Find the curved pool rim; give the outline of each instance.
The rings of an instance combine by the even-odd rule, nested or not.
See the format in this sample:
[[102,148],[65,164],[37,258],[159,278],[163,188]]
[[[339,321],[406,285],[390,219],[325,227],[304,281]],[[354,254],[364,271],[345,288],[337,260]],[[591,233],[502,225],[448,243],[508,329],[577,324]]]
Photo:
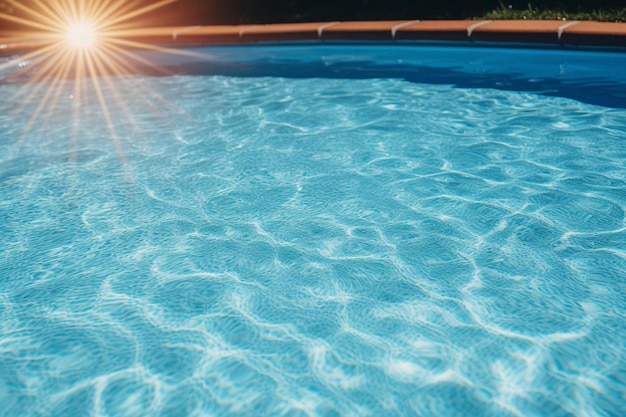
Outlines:
[[[344,21],[235,25],[187,26],[157,27],[117,31],[112,35],[138,42],[181,47],[242,44],[262,42],[350,42],[373,41],[380,42],[455,43],[463,45],[578,49],[607,50],[626,52],[626,23],[586,21],[542,20],[431,20],[408,19],[388,21]],[[0,56],[24,52],[41,47],[42,43],[23,37],[0,37]]]

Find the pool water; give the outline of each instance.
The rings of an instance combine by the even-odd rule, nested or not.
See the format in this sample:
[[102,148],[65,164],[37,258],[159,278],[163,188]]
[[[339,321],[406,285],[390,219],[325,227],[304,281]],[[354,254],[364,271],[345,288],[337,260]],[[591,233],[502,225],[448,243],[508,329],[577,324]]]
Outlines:
[[[159,76],[145,72],[99,80],[114,129],[109,129],[90,82],[80,100],[73,95],[75,79],[60,82],[58,104],[28,124],[39,103],[25,94],[0,102],[0,412],[4,416],[623,416],[626,399],[626,79],[626,55],[602,53],[431,47],[309,46],[204,49],[207,61],[186,57],[162,60],[173,75]],[[4,73],[0,97],[11,97],[23,84],[23,78]]]

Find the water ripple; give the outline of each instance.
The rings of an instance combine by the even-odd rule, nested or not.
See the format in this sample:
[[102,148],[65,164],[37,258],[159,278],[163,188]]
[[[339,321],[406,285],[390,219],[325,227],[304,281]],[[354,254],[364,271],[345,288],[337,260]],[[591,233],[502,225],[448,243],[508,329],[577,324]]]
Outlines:
[[[12,121],[0,116],[0,205],[0,399],[4,415],[185,416],[189,415],[434,416],[620,415],[626,389],[624,311],[626,307],[626,147],[624,110],[597,107],[567,99],[504,90],[456,88],[445,83],[422,84],[392,77],[360,80],[180,75],[160,78],[137,78],[169,101],[167,117],[157,117],[130,93],[120,92],[136,112],[134,125],[114,106],[111,117],[120,121],[120,144],[110,142],[95,103],[86,102],[79,143],[72,141],[65,119],[52,116],[45,135],[36,129],[21,140],[14,132],[25,116]],[[4,84],[0,93],[9,97],[17,85]],[[10,107],[2,101],[0,115]]]

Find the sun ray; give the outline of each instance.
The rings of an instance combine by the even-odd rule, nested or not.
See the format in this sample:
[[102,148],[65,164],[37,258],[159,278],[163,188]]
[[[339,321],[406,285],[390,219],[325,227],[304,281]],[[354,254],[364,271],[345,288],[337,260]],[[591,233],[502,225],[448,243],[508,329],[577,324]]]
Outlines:
[[23,8],[29,10],[23,10],[28,14],[32,15],[31,11],[32,12],[36,12],[38,16],[44,17],[43,21],[49,21],[52,27],[56,27],[61,28],[65,23],[62,17],[57,13],[53,11],[47,6],[39,0],[31,0],[35,7],[29,7],[13,0],[6,0],[18,8]]
[[119,23],[149,12],[173,3],[179,0],[162,0],[158,2],[127,13],[123,15],[106,22],[104,28],[108,28],[113,26]]
[[[133,91],[133,96],[142,99],[145,105],[155,110],[157,109],[150,100],[145,97],[145,91],[141,91],[134,83],[128,82],[131,77],[125,76],[122,81],[127,85],[129,89]],[[115,55],[111,55],[110,58],[114,58],[109,63],[121,72],[126,74],[134,72],[135,68],[134,65]],[[149,92],[152,97],[157,96],[160,102],[168,102],[153,89],[149,89]],[[155,70],[166,74],[168,72],[148,61],[147,60],[145,65],[153,66]],[[126,57],[132,57],[132,59],[138,58],[120,48],[119,52]],[[170,105],[170,110],[176,110],[176,107]]]
[[[104,47],[111,50],[108,56],[115,67],[120,73],[130,74],[136,72],[137,68],[130,62],[137,61],[146,67],[150,68],[154,71],[164,75],[169,75],[171,72],[149,61],[144,59],[138,55],[125,50],[114,45],[107,45]],[[179,110],[153,89],[149,89],[152,100],[147,99],[144,92],[137,88],[135,84],[131,82],[127,82],[129,77],[127,76],[122,79],[133,92],[133,96],[141,98],[145,105],[158,112],[158,108],[151,101],[155,98],[173,112]],[[123,59],[122,57],[128,58]]]
[[21,4],[13,0],[7,0],[8,3],[14,7],[25,12],[35,18],[40,19],[40,23],[47,24],[53,28],[62,29],[64,23],[62,20],[58,20],[47,16],[27,6]]
[[48,44],[54,42],[53,38],[55,37],[51,34],[46,32],[31,30],[14,30],[4,32],[8,35],[5,39],[10,39],[16,42],[23,42],[26,40],[34,40],[32,39],[46,40]]
[[[74,50],[68,50],[68,60],[63,65],[57,73],[53,81],[53,85],[58,85],[67,79],[72,67],[71,61],[75,58],[73,56],[78,52]],[[55,108],[63,92],[61,88],[55,88],[57,89],[51,87],[50,90],[55,90],[49,107],[52,109]],[[46,121],[41,124],[45,125]]]
[[[107,63],[109,67],[114,74],[118,74],[122,76],[122,80],[126,81],[132,78],[132,74],[139,72],[143,72],[143,68],[149,68],[156,73],[163,75],[171,75],[172,72],[141,57],[140,55],[132,53],[114,45],[109,44],[103,47],[103,52],[105,52],[107,59]],[[129,87],[135,92],[134,97],[141,97],[144,95],[133,83],[129,83]],[[144,66],[139,69],[135,63],[139,63]],[[149,101],[146,101],[146,104],[150,105]],[[150,93],[155,93],[150,89]]]
[[[129,120],[132,125],[136,125],[136,123],[132,113],[126,104],[118,89],[111,79],[107,77],[102,78],[113,95],[115,99],[115,104],[118,105]],[[94,56],[95,66],[101,71],[107,71],[102,67],[107,66],[114,72],[116,66],[114,62],[109,59],[103,62],[100,57]],[[132,90],[136,93],[139,93],[133,86]]]
[[[142,0],[32,0],[27,4],[21,4],[16,0],[8,0],[21,15],[0,14],[0,20],[7,20],[25,27],[9,41],[27,52],[17,58],[0,65],[0,70],[18,66],[26,68],[14,72],[20,84],[10,99],[20,102],[15,111],[20,113],[32,106],[18,144],[34,130],[56,120],[57,108],[65,94],[71,102],[71,123],[69,138],[72,147],[76,146],[84,125],[80,122],[88,115],[91,124],[92,117],[100,117],[120,158],[126,167],[126,160],[118,131],[121,116],[134,128],[138,125],[128,101],[130,96],[143,107],[160,114],[166,111],[176,112],[177,117],[181,117],[180,110],[157,92],[137,82],[135,74],[147,73],[168,75],[172,71],[152,61],[142,51],[157,52],[196,58],[206,58],[207,54],[142,42],[142,37],[156,33],[153,29],[133,26],[138,17],[174,3],[179,0],[160,0],[148,5]],[[97,113],[83,113],[90,105],[95,105],[101,110]]]
[[71,20],[71,16],[69,15],[67,6],[65,6],[62,0],[51,0],[50,3],[51,7],[53,7],[58,17],[65,23],[69,22]]
[[[32,69],[31,63],[36,63],[41,61],[45,61],[46,58],[52,57],[61,50],[60,46],[57,42],[52,44],[49,44],[27,53],[14,60],[11,60],[4,64],[0,69],[15,66],[23,66],[27,72],[31,67]],[[49,60],[45,64],[55,65],[55,61]],[[33,76],[36,77],[40,76],[41,71],[36,71]]]
[[[76,103],[80,104],[82,101],[82,94],[86,87],[86,80],[84,76],[84,70],[83,59],[77,58],[77,63],[74,68],[74,75],[73,98]],[[72,121],[71,146],[76,146],[80,123],[80,105],[75,105],[74,105],[72,111]],[[80,50],[76,52],[79,55],[84,52]]]
[[[40,125],[45,125],[56,103],[61,92],[60,88],[57,88],[66,78],[69,73],[71,66],[69,62],[62,67],[57,69],[56,73],[50,77],[46,77],[46,82],[49,86],[45,94],[41,99],[39,104],[26,125],[27,127],[31,126],[39,117],[44,108],[47,108],[48,112],[47,118],[41,121]],[[53,95],[58,98],[55,101],[54,98],[48,107],[48,103]],[[68,55],[72,55],[72,51],[68,51]]]
[[51,27],[42,23],[35,21],[10,15],[5,13],[0,13],[0,18],[6,20],[39,29],[47,32],[51,31]]
[[[32,113],[14,147],[18,148],[28,134],[35,126],[35,121],[39,121],[38,126],[45,126],[61,94],[61,89],[57,88],[67,77],[71,69],[71,60],[67,59],[62,67],[53,69],[57,70],[53,75],[49,75],[44,78],[44,82],[38,83],[37,87],[32,89],[22,105],[16,109],[16,114],[35,96],[48,84],[48,89],[42,98],[41,98],[37,107]],[[44,120],[38,120],[45,107],[48,111]],[[71,56],[75,51],[68,50],[64,56]],[[48,107],[49,98],[55,94],[49,106]]]
[[101,31],[107,27],[107,22],[120,16],[126,13],[134,7],[139,4],[139,0],[131,0],[130,2],[122,0],[116,0],[108,9],[103,11],[101,15],[96,15],[95,21]]
[[60,14],[53,9],[56,4],[55,0],[51,2],[53,8],[51,8],[40,0],[30,0],[35,4],[44,12],[49,16],[49,18],[54,20],[58,23],[61,28],[66,22]]
[[107,9],[109,10],[111,9],[110,5],[112,0],[103,0],[99,2],[91,2],[92,6],[91,11],[90,9],[89,14],[92,18],[94,22],[94,25],[98,26],[100,21],[106,19],[105,14]]
[[[106,124],[119,157],[125,164],[126,160],[125,155],[122,148],[115,128],[112,120],[106,100],[102,92],[98,78],[94,76],[91,79],[96,95],[98,101],[102,110],[103,116],[106,122]],[[96,73],[93,61],[93,56],[89,54],[85,54],[85,60],[86,66],[92,75]]]
[[[23,63],[27,63],[31,61],[35,63],[43,62],[43,67],[44,71],[36,71],[34,74],[30,75],[29,82],[23,85],[20,89],[16,90],[15,94],[11,96],[10,100],[17,98],[22,90],[26,91],[31,88],[31,86],[47,76],[47,71],[58,65],[55,58],[59,58],[59,49],[58,45],[49,45],[46,47],[32,52],[20,58],[20,61],[11,61],[6,64],[7,67],[12,67],[19,66]],[[26,65],[26,71],[29,71],[29,65]]]
[[[168,54],[199,58],[206,58],[211,56],[209,54],[196,52],[189,50],[165,47],[157,45],[153,45],[121,38],[122,37],[112,37],[107,39],[107,43],[114,44],[140,50],[149,50],[163,52]],[[132,31],[125,31],[126,34],[132,34]]]
[[111,51],[110,59],[118,60],[119,62],[127,72],[133,72],[133,69],[137,69],[131,64],[118,59],[115,54],[123,55],[130,60],[139,62],[141,64],[145,67],[155,71],[156,72],[163,75],[171,75],[172,72],[167,70],[162,66],[156,64],[142,57],[138,54],[130,52],[112,43],[107,42],[102,47]]
[[[15,100],[25,92],[29,92],[28,96],[24,99],[24,106],[32,99],[38,95],[39,91],[45,87],[45,83],[39,81],[45,81],[50,78],[49,71],[57,68],[58,64],[52,59],[43,59],[44,63],[40,70],[29,79],[29,84],[18,90],[10,97],[10,101]],[[43,56],[43,58],[52,56],[64,58],[64,55],[60,55],[58,51],[55,51]],[[21,108],[17,108],[16,111],[21,111]],[[34,84],[34,88],[30,88],[33,86]]]
[[77,8],[76,7],[76,2],[74,1],[66,1],[66,9],[67,13],[71,16],[71,20],[76,21],[76,20],[80,19]]
[[26,62],[40,58],[54,50],[58,49],[58,44],[50,44],[28,53],[20,57],[19,60],[11,60],[4,64],[0,64],[0,70],[1,70],[16,66],[18,62]]

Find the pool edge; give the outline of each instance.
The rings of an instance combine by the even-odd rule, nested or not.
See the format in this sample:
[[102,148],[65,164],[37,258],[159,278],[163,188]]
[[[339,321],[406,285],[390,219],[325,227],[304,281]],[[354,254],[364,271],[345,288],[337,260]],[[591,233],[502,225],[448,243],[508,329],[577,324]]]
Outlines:
[[[116,32],[106,35],[127,38],[135,42],[150,44],[167,44],[173,46],[199,46],[245,44],[261,42],[292,42],[296,41],[341,42],[349,41],[388,42],[402,41],[407,42],[451,42],[469,45],[524,46],[577,49],[608,49],[626,52],[626,23],[614,23],[587,21],[531,20],[396,20],[392,21],[347,21],[245,25],[195,26],[146,28]],[[35,50],[43,45],[21,38],[0,38],[0,56]]]

